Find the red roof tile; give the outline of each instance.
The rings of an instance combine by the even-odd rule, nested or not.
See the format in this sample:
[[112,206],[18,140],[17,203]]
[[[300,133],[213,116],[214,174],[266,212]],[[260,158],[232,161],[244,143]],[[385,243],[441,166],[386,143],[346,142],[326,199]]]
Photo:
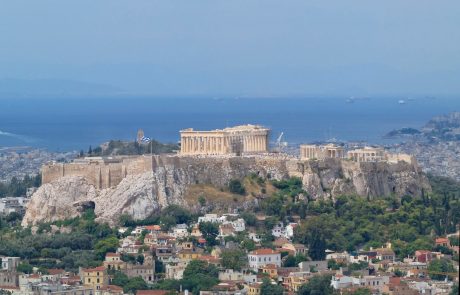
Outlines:
[[94,272],[101,271],[105,271],[105,266],[99,266],[99,267],[87,269],[83,269],[83,272]]
[[48,269],[48,273],[51,275],[56,275],[65,273],[65,270],[63,269]]
[[250,252],[250,254],[255,255],[265,255],[278,254],[280,253],[271,249],[265,248],[262,249],[260,249]]
[[108,285],[106,286],[101,286],[100,289],[103,290],[118,292],[123,292],[123,288],[119,286],[113,285]]
[[164,295],[169,293],[171,291],[165,290],[138,290],[136,293],[136,295]]
[[114,253],[108,252],[110,253],[106,253],[106,257],[120,257],[120,253]]

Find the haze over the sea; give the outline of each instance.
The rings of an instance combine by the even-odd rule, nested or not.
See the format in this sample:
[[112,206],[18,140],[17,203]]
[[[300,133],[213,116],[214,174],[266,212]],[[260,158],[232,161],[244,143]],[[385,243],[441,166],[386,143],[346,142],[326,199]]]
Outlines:
[[[143,128],[147,135],[163,141],[178,141],[178,131],[183,128],[211,129],[240,124],[263,124],[273,129],[273,137],[284,131],[287,142],[296,143],[331,139],[382,142],[381,136],[395,128],[421,126],[433,116],[460,110],[460,1],[402,0],[373,1],[365,0],[334,1],[314,0],[231,0],[166,1],[154,0],[124,1],[120,0],[83,0],[74,2],[53,0],[23,1],[2,1],[0,13],[0,146],[27,145],[63,150],[87,148],[110,139],[133,140],[137,128]],[[346,103],[350,97],[371,99]]]
[[456,99],[426,97],[413,100],[407,100],[405,104],[398,103],[398,98],[390,97],[386,98],[358,99],[353,103],[345,98],[265,98],[261,99],[231,98],[134,98],[66,99],[19,99],[3,100],[0,110],[0,146],[27,145],[63,151],[84,149],[112,139],[134,140],[138,128],[144,129],[146,135],[165,142],[175,142],[179,140],[179,130],[191,127],[206,130],[242,124],[262,124],[272,128],[271,142],[283,131],[289,144],[294,144],[335,139],[340,140],[360,140],[375,143],[391,143],[387,140],[383,140],[382,136],[393,129],[405,127],[421,127],[433,116],[460,110],[460,100]]

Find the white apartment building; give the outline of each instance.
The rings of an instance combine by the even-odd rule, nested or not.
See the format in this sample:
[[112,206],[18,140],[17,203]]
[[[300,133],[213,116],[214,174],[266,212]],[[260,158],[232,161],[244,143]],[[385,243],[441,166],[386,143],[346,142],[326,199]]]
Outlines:
[[282,266],[281,265],[281,254],[278,252],[271,249],[266,248],[264,249],[260,249],[253,251],[248,254],[249,267],[254,270],[257,271],[259,268],[268,264],[272,264],[278,267]]

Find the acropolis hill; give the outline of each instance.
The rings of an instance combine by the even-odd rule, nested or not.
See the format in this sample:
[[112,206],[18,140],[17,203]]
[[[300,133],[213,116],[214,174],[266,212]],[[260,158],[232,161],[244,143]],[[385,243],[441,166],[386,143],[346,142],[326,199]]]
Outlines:
[[[241,179],[253,173],[265,178],[282,179],[294,176],[302,179],[304,189],[314,198],[334,197],[345,194],[352,194],[370,198],[392,195],[401,196],[406,194],[417,195],[430,190],[427,178],[420,171],[415,161],[411,161],[410,157],[401,159],[386,155],[382,150],[372,150],[352,151],[357,159],[345,157],[345,152],[328,153],[330,149],[337,151],[337,147],[327,146],[308,147],[308,158],[305,150],[301,157],[268,152],[268,129],[249,125],[244,128],[233,128],[205,133],[188,129],[181,132],[181,138],[188,146],[184,151],[183,141],[181,151],[177,154],[80,158],[69,164],[55,163],[45,165],[42,170],[43,184],[32,197],[23,221],[23,225],[34,224],[40,221],[52,221],[79,215],[83,207],[94,204],[96,215],[99,219],[113,224],[121,214],[126,213],[137,219],[145,218],[153,212],[170,204],[179,204],[187,207],[186,195],[189,189],[197,185],[207,185],[218,188],[225,188],[231,179]],[[249,196],[233,205],[236,206],[257,206],[257,198],[264,198],[263,193],[255,199]],[[252,137],[251,131],[255,131],[256,137]]]

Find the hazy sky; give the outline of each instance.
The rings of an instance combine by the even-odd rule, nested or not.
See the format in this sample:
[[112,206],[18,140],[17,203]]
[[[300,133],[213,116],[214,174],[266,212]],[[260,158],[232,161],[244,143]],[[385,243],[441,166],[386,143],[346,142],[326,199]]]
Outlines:
[[73,80],[109,84],[133,93],[148,93],[156,95],[289,95],[297,94],[318,95],[460,95],[460,1],[406,0],[339,0],[335,1],[285,0],[170,0],[120,1],[116,0],[40,1],[0,0],[0,78]]

